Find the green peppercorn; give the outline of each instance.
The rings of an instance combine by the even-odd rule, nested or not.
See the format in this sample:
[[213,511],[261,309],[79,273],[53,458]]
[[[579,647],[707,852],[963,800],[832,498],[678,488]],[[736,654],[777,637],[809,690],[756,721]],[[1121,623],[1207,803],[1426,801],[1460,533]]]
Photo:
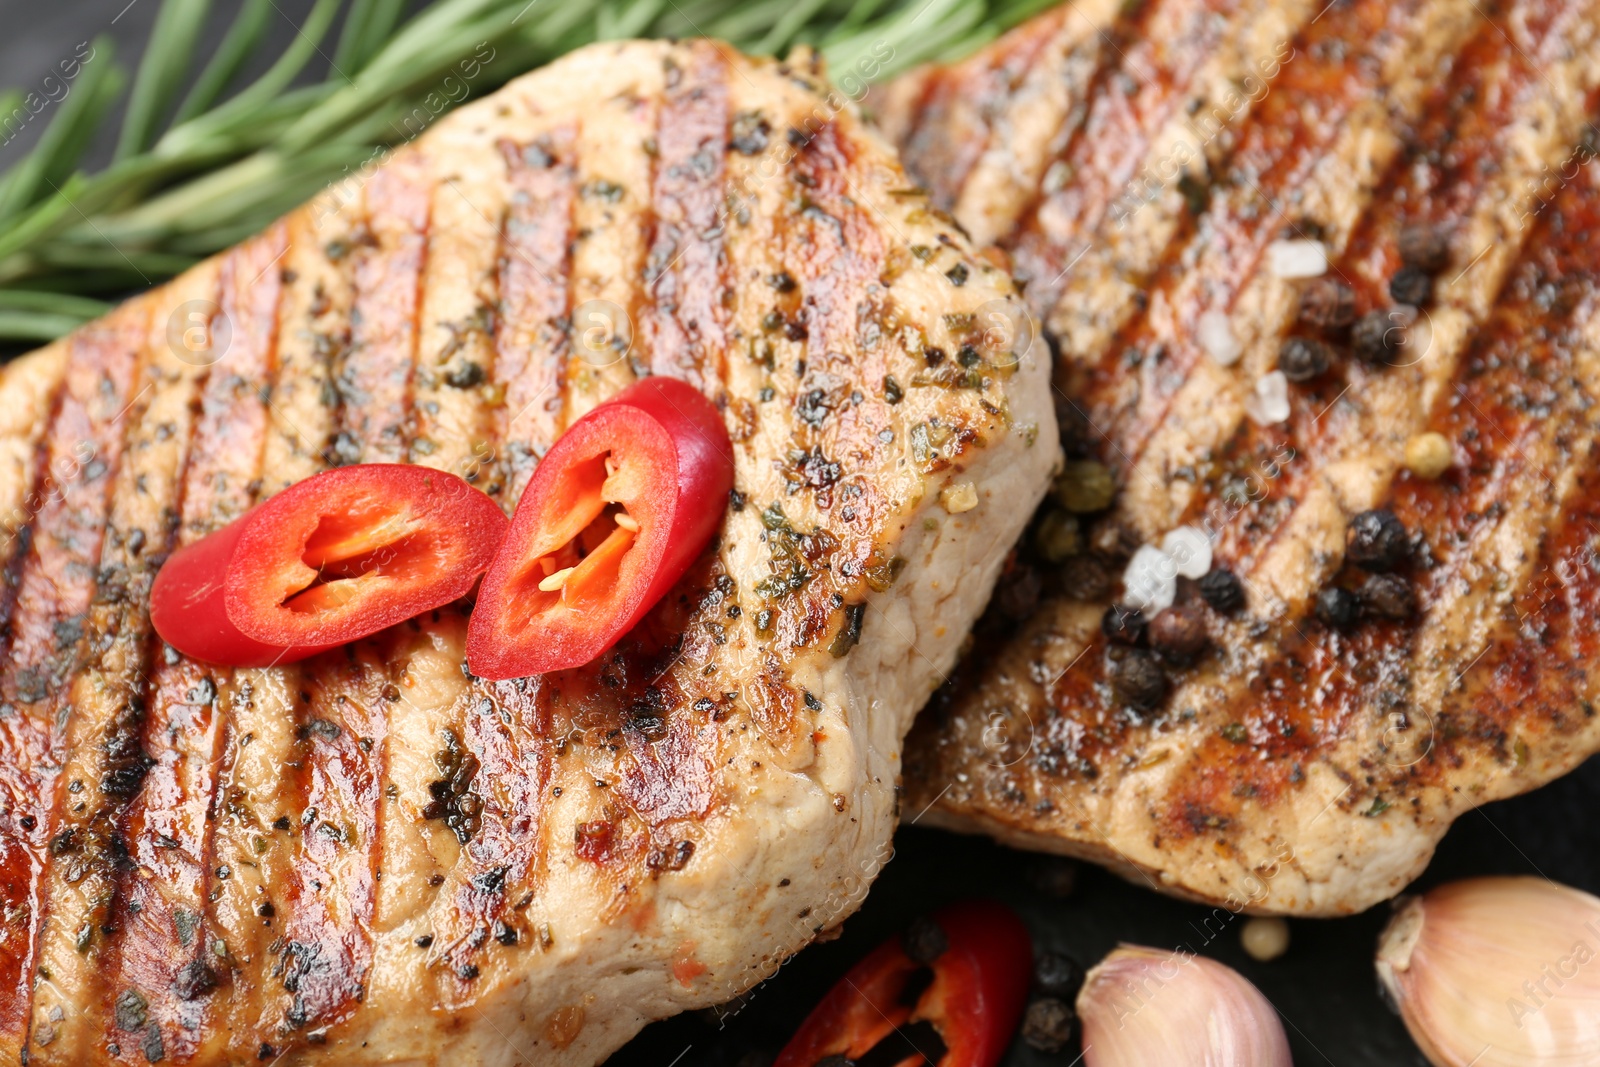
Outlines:
[[1054,497],[1069,511],[1080,515],[1106,510],[1114,500],[1116,489],[1114,477],[1107,465],[1091,460],[1068,461],[1055,482],[1052,490]]

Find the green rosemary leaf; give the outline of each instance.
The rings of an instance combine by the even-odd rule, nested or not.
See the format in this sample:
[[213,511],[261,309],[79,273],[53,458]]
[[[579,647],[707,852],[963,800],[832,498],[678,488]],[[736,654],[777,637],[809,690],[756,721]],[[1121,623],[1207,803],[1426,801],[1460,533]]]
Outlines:
[[275,10],[273,0],[245,0],[217,50],[176,112],[172,124],[180,125],[211,107],[259,46],[267,28],[270,14]]
[[[728,10],[717,12],[711,20],[702,24],[707,35],[732,41],[747,41],[765,34],[792,7],[792,0],[753,0],[753,2],[738,5]],[[683,17],[685,21],[696,20],[694,11],[685,13],[678,8],[669,14]],[[663,19],[655,28],[664,33],[670,32]]]
[[81,79],[74,90],[83,96],[79,102],[82,109],[64,129],[62,139],[47,164],[43,176],[44,185],[53,187],[65,182],[77,168],[93,136],[104,118],[114,107],[121,95],[125,82],[125,76],[120,68],[109,68],[101,78]]
[[596,40],[621,40],[635,37],[644,32],[665,6],[666,0],[634,0],[619,6],[603,5],[599,8],[596,18]]
[[53,292],[0,288],[0,310],[44,313],[77,317],[82,322],[105,313],[112,306],[106,302],[83,297]]
[[210,0],[165,0],[159,11],[135,79],[113,159],[121,161],[148,147],[166,110],[189,75],[190,63],[198,36],[210,11]]
[[305,22],[298,30],[295,38],[275,63],[252,84],[216,108],[169,130],[155,145],[154,150],[158,154],[181,155],[195,150],[197,145],[216,131],[253,113],[286,89],[316,53],[340,6],[340,0],[317,0]]
[[752,50],[757,53],[776,54],[782,51],[795,40],[795,35],[823,9],[829,0],[797,0],[790,4],[768,33],[757,42]]
[[404,0],[355,0],[347,16],[337,49],[332,60],[333,69],[351,74],[359,72],[383,46],[392,35],[404,11]]
[[21,341],[50,341],[72,331],[95,316],[76,316],[37,312],[0,310],[0,337]]
[[[59,240],[51,243],[39,250],[38,259],[41,266],[89,271],[100,270],[122,271],[138,278],[166,278],[182,272],[197,262],[197,257],[166,251],[142,251],[125,245],[119,250],[105,241],[86,242]],[[35,279],[30,275],[29,285],[35,284]],[[95,291],[75,289],[66,291]]]
[[77,163],[70,150],[84,142],[79,125],[94,119],[102,81],[109,79],[120,81],[123,72],[112,61],[112,44],[108,38],[100,37],[93,42],[95,59],[84,64],[77,79],[56,107],[56,113],[31,151],[8,172],[4,189],[0,191],[0,220],[10,219],[35,202],[48,188],[52,175]]
[[886,0],[855,0],[846,15],[840,22],[835,32],[842,36],[848,34],[864,25],[883,5]]
[[[77,219],[72,198],[82,191],[85,180],[82,175],[75,175],[52,195],[30,209],[27,213],[0,232],[0,262],[46,235],[58,232]],[[7,280],[8,276],[5,271],[0,271],[0,281]]]

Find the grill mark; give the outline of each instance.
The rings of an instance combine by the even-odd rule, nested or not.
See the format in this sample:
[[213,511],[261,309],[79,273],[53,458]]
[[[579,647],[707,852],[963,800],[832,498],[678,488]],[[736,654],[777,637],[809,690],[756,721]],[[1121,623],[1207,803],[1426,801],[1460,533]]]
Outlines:
[[570,349],[563,321],[569,313],[574,170],[575,127],[562,125],[528,145],[500,141],[512,191],[501,234],[503,248],[499,280],[502,312],[496,328],[494,381],[505,393],[497,415],[497,436],[504,453],[505,493],[497,494],[504,508],[513,510],[542,452],[558,435],[563,396],[562,367]]
[[1144,310],[1144,289],[1169,251],[1192,234],[1196,212],[1204,211],[1214,176],[1222,173],[1237,143],[1237,130],[1251,120],[1257,102],[1271,90],[1286,64],[1294,61],[1296,38],[1322,5],[1310,0],[1250,0],[1222,35],[1214,55],[1190,78],[1189,99],[1153,135],[1138,171],[1104,208],[1094,230],[1089,231],[1049,292],[1036,289],[1029,298],[1063,354],[1076,362],[1090,361],[1108,347],[1119,329]]
[[[276,1032],[262,1029],[276,981],[270,971],[280,960],[270,949],[292,904],[288,897],[295,846],[290,830],[275,826],[281,816],[298,826],[300,797],[292,790],[293,741],[304,674],[299,664],[279,668],[238,670],[227,700],[227,743],[222,753],[211,843],[215,866],[227,865],[233,873],[219,899],[210,902],[211,918],[229,948],[231,978],[213,998],[208,1041],[226,1042],[227,1054],[239,1060],[256,1060],[262,1040],[279,1041]],[[349,190],[334,190],[286,219],[288,249],[282,261],[276,356],[279,374],[270,400],[259,495],[262,499],[327,467],[341,404],[332,371],[349,342],[353,265],[350,255],[327,256],[326,248],[349,248],[351,212],[339,208],[354,199]]]
[[310,697],[296,731],[297,788],[303,798],[288,892],[290,905],[278,954],[285,997],[268,999],[263,1038],[281,1048],[283,1042],[303,1040],[303,1032],[332,1026],[350,1015],[363,998],[372,960],[379,816],[383,776],[382,756],[387,736],[383,692],[391,682],[382,638],[326,653],[308,662],[301,681]]
[[[863,367],[853,359],[860,322],[877,321],[875,299],[893,304],[872,286],[885,270],[886,240],[879,224],[894,225],[883,216],[870,217],[851,181],[855,150],[834,121],[812,130],[789,164],[790,181],[777,192],[802,207],[774,205],[767,242],[781,248],[785,271],[798,283],[796,295],[772,298],[790,323],[803,324],[802,346],[786,342],[796,335],[767,328],[754,340],[772,346],[770,381],[778,388],[778,398],[768,402],[773,428],[766,441],[777,456],[820,452],[828,463],[847,454],[888,464],[903,445],[876,437],[891,418],[881,391],[890,353],[904,345],[901,336],[878,337]],[[761,603],[771,611],[774,647],[807,647],[842,624],[844,595],[861,600],[859,580],[843,576],[861,573],[874,545],[870,537],[842,545],[809,585]],[[811,486],[807,494],[790,458],[779,479],[766,482],[796,529],[806,529],[841,502],[848,502],[852,515],[878,515],[890,506],[870,476]],[[757,704],[763,728],[771,735],[787,728],[793,708],[779,698]],[[933,274],[929,281],[934,301],[946,290],[954,307],[957,282],[946,274]],[[739,409],[729,406],[735,442],[741,439]],[[902,371],[907,390],[947,386],[922,386]],[[766,485],[746,483],[744,489],[761,493]],[[849,294],[869,294],[858,304]],[[948,448],[960,447],[953,435]]]
[[724,256],[724,155],[728,126],[727,67],[714,42],[695,41],[677,50],[668,60],[657,134],[658,155],[651,197],[654,226],[644,281],[654,303],[644,320],[651,372],[679,377],[710,393],[724,378],[725,346],[722,263]]
[[[288,880],[289,907],[272,975],[281,979],[285,997],[266,997],[260,1036],[278,1048],[347,1019],[365,997],[372,970],[377,912],[377,873],[382,855],[381,820],[388,740],[387,692],[396,677],[397,646],[407,631],[398,628],[303,662],[301,675],[304,694],[296,728],[293,792],[300,801],[299,838]],[[394,458],[407,454],[408,417],[413,401],[419,308],[434,188],[429,159],[414,149],[395,154],[367,183],[367,224],[378,237],[377,251],[355,263],[351,345],[341,376],[344,382],[382,383],[390,398],[387,417],[375,422],[345,387],[337,440],[354,440],[369,460],[374,450]],[[371,285],[399,285],[398,299],[388,300]],[[391,340],[382,346],[365,342],[368,332]]]
[[[1596,641],[1588,622],[1600,608],[1600,585],[1594,581],[1595,532],[1600,526],[1600,478],[1591,453],[1573,488],[1563,499],[1560,526],[1541,542],[1532,580],[1522,588],[1503,629],[1531,622],[1537,634],[1531,638],[1525,629],[1515,640],[1504,634],[1487,648],[1468,677],[1469,687],[1457,700],[1461,722],[1489,722],[1500,739],[1511,740],[1510,755],[1516,770],[1537,780],[1569,769],[1590,752],[1594,715]],[[1527,745],[1526,756],[1519,756],[1516,739]],[[1497,753],[1503,761],[1507,752],[1502,745]]]
[[68,350],[66,341],[58,341],[37,352],[0,367],[0,562],[0,632],[9,625],[18,567],[27,543],[18,539],[29,529],[38,503],[46,461],[44,431],[53,419],[64,379]]
[[[1421,102],[1415,93],[1401,93],[1397,79],[1381,114],[1372,97],[1389,64],[1404,61],[1407,69],[1432,69],[1435,48],[1453,52],[1468,21],[1451,3],[1380,4],[1357,2],[1334,9],[1309,28],[1298,48],[1299,57],[1284,66],[1277,87],[1261,102],[1240,132],[1229,170],[1235,184],[1222,196],[1214,196],[1190,251],[1170,253],[1161,280],[1149,293],[1149,313],[1125,330],[1113,347],[1083,368],[1078,394],[1094,425],[1121,449],[1119,464],[1134,465],[1179,398],[1208,384],[1209,365],[1200,373],[1196,321],[1209,306],[1236,313],[1248,296],[1250,310],[1263,318],[1270,338],[1288,307],[1285,286],[1257,271],[1267,244],[1287,227],[1280,207],[1300,197],[1301,220],[1326,196],[1327,210],[1319,222],[1339,227],[1329,238],[1337,249],[1346,223],[1336,213],[1353,214],[1371,193],[1387,157],[1399,147],[1393,134],[1363,152],[1357,170],[1330,178],[1340,184],[1323,191],[1317,173],[1357,121],[1391,132],[1396,122],[1415,114]],[[1247,357],[1229,377],[1262,371]],[[1128,353],[1142,354],[1136,371],[1127,366]],[[1363,53],[1350,54],[1349,40],[1359,40]],[[1319,101],[1315,112],[1305,108],[1308,100]],[[1365,176],[1359,168],[1378,166]]]
[[[21,1058],[30,1002],[23,979],[31,969],[34,946],[35,887],[37,859],[50,830],[46,822],[27,812],[17,814],[11,799],[16,790],[8,788],[0,831],[0,940],[0,1050],[2,1056]],[[18,502],[25,512],[19,523],[6,523],[15,533],[8,535],[5,554],[4,584],[0,589],[0,640],[9,644],[10,621],[23,564],[29,556],[35,528],[34,518],[50,483],[51,440],[44,428],[55,425],[66,393],[66,371],[70,342],[58,342],[53,348],[61,367],[46,395],[28,447],[31,456],[24,493]],[[21,373],[20,361],[11,363],[7,377]],[[24,816],[36,822],[31,832],[22,825]],[[9,758],[12,747],[7,743],[0,754]],[[42,354],[33,358],[43,361],[53,357]]]
[[[1024,211],[1035,204],[1050,162],[1058,158],[1081,128],[1087,113],[1086,102],[1112,39],[1106,29],[1118,15],[1121,5],[1112,0],[1084,0],[1055,9],[1065,27],[1054,32],[1047,48],[1029,60],[1027,67],[1014,75],[1014,88],[990,123],[989,146],[965,179],[951,210],[979,248],[988,246],[1013,233]],[[1050,16],[1040,16],[1047,27]]]
[[340,210],[340,193],[331,191],[285,219],[288,250],[282,260],[278,359],[280,368],[269,407],[271,430],[265,445],[260,496],[265,498],[341,460],[332,447],[343,408],[343,395],[336,380],[352,341],[351,320],[354,302],[352,257],[348,251],[355,243],[348,210]]
[[[787,322],[803,323],[802,256],[786,247],[794,232],[784,217],[790,210],[788,199],[798,187],[773,177],[786,171],[794,147],[776,138],[762,151],[733,150],[726,156],[728,199],[727,275],[739,283],[738,297],[727,324],[731,347],[725,383],[729,399],[723,417],[735,450],[737,489],[753,499],[773,499],[784,491],[780,474],[756,458],[759,454],[779,455],[792,447],[787,418],[799,385],[795,370],[806,356],[805,337],[792,337]],[[755,96],[740,79],[730,82],[730,106],[737,115],[761,114],[779,130],[805,123],[806,111],[798,106],[771,113],[772,100]],[[866,364],[859,368],[859,381],[882,381],[887,369]],[[768,315],[776,312],[785,322],[776,327]],[[796,284],[782,292],[785,277]]]
[[1057,190],[1044,192],[1009,241],[1019,275],[1030,280],[1027,292],[1031,305],[1042,313],[1057,303],[1063,269],[1082,252],[1076,239],[1081,234],[1094,234],[1115,198],[1126,191],[1155,136],[1175,114],[1192,81],[1235,23],[1231,19],[1235,0],[1151,0],[1112,31],[1124,43],[1097,76],[1086,106],[1086,117],[1058,160],[1073,178]]
[[[433,886],[433,876],[460,867],[453,836],[441,822],[423,819],[430,784],[440,773],[429,757],[443,746],[441,731],[458,722],[470,682],[463,676],[465,619],[461,611],[446,608],[395,632],[389,661],[403,665],[387,695],[394,710],[385,747],[386,782],[379,817],[381,871],[408,873],[378,883],[373,935],[372,985],[365,1000],[369,1011],[405,1010],[388,1007],[386,997],[429,981],[424,969],[429,957],[413,945],[411,927],[424,928],[430,906],[444,890]],[[558,330],[565,303],[564,289],[554,291],[559,306],[541,309],[528,306],[526,288],[513,300],[502,299],[501,282],[514,274],[516,286],[540,285],[539,264],[522,258],[525,249],[508,245],[520,185],[512,176],[522,160],[516,141],[532,142],[530,133],[514,128],[497,144],[475,131],[461,141],[434,147],[437,155],[450,158],[452,175],[436,192],[430,259],[440,264],[427,278],[425,352],[440,351],[433,363],[475,361],[507,397],[538,376],[525,373],[534,345],[500,346],[497,331],[529,327],[527,335]],[[491,464],[489,478],[499,478],[498,437],[484,434],[485,425],[507,417],[504,406],[486,414],[478,390],[446,386],[428,391],[429,371],[419,374],[418,433],[414,453],[425,438],[444,443],[422,457],[427,464],[471,474],[478,463]],[[554,259],[559,268],[567,240],[565,218],[534,252]],[[466,331],[449,326],[497,308],[501,317]]]
[[64,387],[45,437],[53,483],[37,513],[34,536],[21,563],[7,658],[0,670],[0,701],[13,709],[0,723],[0,784],[6,791],[7,808],[19,829],[24,818],[35,821],[35,830],[17,842],[29,857],[20,879],[5,889],[22,891],[6,904],[30,909],[20,920],[30,940],[16,958],[7,960],[18,972],[5,976],[6,988],[17,989],[24,1019],[31,1016],[35,991],[28,979],[42,953],[52,899],[47,894],[50,859],[46,845],[57,825],[56,783],[69,725],[65,715],[67,683],[86,653],[84,634],[93,598],[112,489],[121,457],[125,408],[131,402],[149,304],[145,301],[126,308],[72,336]]
[[539,892],[544,880],[546,847],[544,820],[552,762],[550,695],[540,677],[510,682],[475,682],[463,718],[463,742],[480,762],[473,789],[482,801],[481,827],[450,872],[433,908],[431,928],[436,946],[429,956],[430,964],[441,964],[459,980],[441,982],[441,995],[451,1006],[463,1006],[474,999],[474,985],[460,978],[469,964],[487,974],[495,967],[515,967],[515,954],[536,950],[541,934],[526,918],[525,910]]
[[366,188],[367,231],[355,264],[355,305],[352,314],[352,346],[343,363],[339,384],[345,403],[345,428],[336,446],[339,462],[400,462],[405,458],[417,341],[422,278],[425,270],[431,191],[422,158],[412,153],[399,153],[371,175]]
[[[169,656],[156,664],[150,683],[142,751],[151,762],[141,790],[122,814],[120,832],[130,847],[132,866],[120,872],[112,924],[123,930],[101,968],[110,980],[103,991],[106,1038],[116,1041],[114,1002],[130,988],[145,999],[148,1026],[157,1028],[164,1053],[180,1061],[196,1054],[205,1036],[209,998],[192,995],[200,973],[214,976],[226,968],[218,953],[209,899],[229,888],[215,860],[216,773],[228,745],[225,708],[235,695],[235,672]],[[287,251],[287,231],[281,223],[221,259],[219,316],[231,326],[231,345],[206,378],[176,501],[180,517],[177,544],[190,544],[241,516],[252,504],[269,428],[268,396],[275,377],[276,325],[281,278],[274,265]]]
[[[633,93],[602,102],[586,110],[572,151],[579,194],[573,204],[569,288],[572,319],[562,382],[566,394],[554,428],[571,424],[605,399],[632,384],[640,373],[648,373],[649,354],[645,321],[648,297],[643,283],[652,235],[651,202],[655,162],[646,152],[615,152],[616,144],[650,144],[657,134],[665,70],[652,64],[639,71]],[[590,341],[601,343],[599,351],[591,350]]]
[[1093,24],[1069,7],[1062,7],[1003,37],[1000,42],[966,62],[950,67],[934,68],[926,76],[907,136],[899,138],[905,167],[929,193],[933,202],[942,209],[953,210],[971,173],[991,143],[998,115],[1011,100],[1017,81],[1034,66],[1039,56],[1068,27],[1078,28],[1082,37],[1093,33]]
[[475,128],[466,135],[447,139],[433,149],[435,156],[450,159],[450,169],[433,191],[426,271],[423,275],[415,398],[415,435],[410,447],[411,462],[478,480],[482,466],[493,461],[494,451],[484,397],[494,378],[496,320],[501,310],[499,280],[502,220],[507,208],[506,166],[499,151]]

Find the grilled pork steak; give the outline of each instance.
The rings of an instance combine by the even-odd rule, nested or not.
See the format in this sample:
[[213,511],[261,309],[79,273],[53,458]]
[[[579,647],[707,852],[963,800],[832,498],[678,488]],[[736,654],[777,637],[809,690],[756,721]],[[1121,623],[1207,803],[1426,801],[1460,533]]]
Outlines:
[[[1395,893],[1421,870],[1452,820],[1476,805],[1545,783],[1600,747],[1596,718],[1595,399],[1600,390],[1593,236],[1600,197],[1593,165],[1595,3],[1519,0],[1491,8],[1462,1],[1147,0],[1130,8],[1087,0],[1044,15],[965,63],[918,72],[892,87],[883,114],[913,173],[978,237],[1004,246],[1060,353],[1055,373],[1071,464],[1054,510],[1042,518],[1003,584],[976,651],[907,743],[907,810],[938,800],[924,820],[1104,863],[1164,891],[1263,912],[1334,914],[1358,911]],[[1177,582],[1175,612],[1130,620],[1106,608],[1134,594],[1121,583],[1130,555],[1184,527],[1210,537],[1213,560]],[[1093,513],[1095,462],[1111,470],[1117,493],[1108,511]]]
[[[29,1063],[595,1063],[652,1018],[729,999],[853,909],[889,852],[903,734],[968,630],[1057,457],[1044,365],[980,322],[1021,318],[1011,284],[913,194],[889,150],[811,70],[750,61],[710,42],[607,44],[576,54],[444,119],[418,142],[253,239],[4,370],[0,382],[0,497],[6,524],[5,657],[0,670],[0,1046]],[[145,595],[166,555],[329,464],[402,460],[460,472],[510,510],[543,452],[567,424],[639,375],[682,376],[717,401],[735,444],[737,480],[717,547],[613,654],[563,674],[489,684],[464,670],[468,605],[455,606],[285,669],[225,670],[182,658],[150,632]]]

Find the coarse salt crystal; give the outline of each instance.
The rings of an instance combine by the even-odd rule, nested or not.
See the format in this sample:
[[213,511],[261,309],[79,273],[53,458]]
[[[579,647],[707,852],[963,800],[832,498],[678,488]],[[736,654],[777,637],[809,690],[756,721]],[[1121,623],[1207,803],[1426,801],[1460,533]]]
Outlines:
[[1177,571],[1175,561],[1162,550],[1152,545],[1144,545],[1137,550],[1129,561],[1123,577],[1124,585],[1123,603],[1142,611],[1147,615],[1153,615],[1171,605],[1175,599]]
[[1245,400],[1245,410],[1248,416],[1259,425],[1270,425],[1285,422],[1290,416],[1287,381],[1282,371],[1272,371],[1257,380],[1251,393]]
[[1201,315],[1197,324],[1198,341],[1205,352],[1220,366],[1229,366],[1236,363],[1242,353],[1242,346],[1233,333],[1230,321],[1226,313],[1216,310],[1208,310]]
[[1295,240],[1277,240],[1268,245],[1267,252],[1270,269],[1277,278],[1307,278],[1320,276],[1326,273],[1328,266],[1327,252],[1323,244],[1315,240],[1299,239]]
[[1195,526],[1183,526],[1169,531],[1164,537],[1161,548],[1174,562],[1177,574],[1194,579],[1202,578],[1210,569],[1212,561],[1212,548],[1210,539],[1204,531]]

